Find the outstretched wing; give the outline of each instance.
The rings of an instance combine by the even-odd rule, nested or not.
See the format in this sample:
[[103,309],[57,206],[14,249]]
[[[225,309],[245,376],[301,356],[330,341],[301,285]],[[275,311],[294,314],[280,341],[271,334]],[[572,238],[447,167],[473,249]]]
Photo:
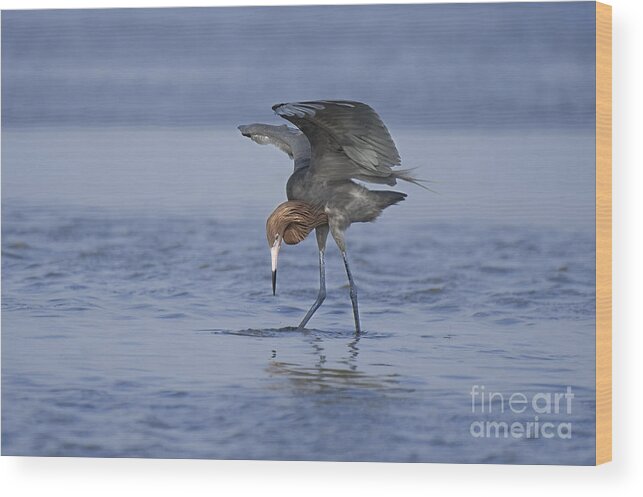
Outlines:
[[369,106],[363,103],[352,101],[311,101],[305,102],[278,104],[272,109],[280,116],[294,124],[304,133],[310,142],[312,154],[311,171],[317,176],[332,180],[354,178],[377,183],[395,184],[398,176],[391,168],[400,165],[400,156],[388,130],[376,112]]
[[302,167],[306,167],[310,164],[311,152],[310,143],[304,134],[299,130],[286,125],[276,126],[272,125],[255,123],[256,124],[243,125],[237,126],[242,135],[249,138],[255,142],[263,145],[272,144],[287,154],[294,162],[295,170]]

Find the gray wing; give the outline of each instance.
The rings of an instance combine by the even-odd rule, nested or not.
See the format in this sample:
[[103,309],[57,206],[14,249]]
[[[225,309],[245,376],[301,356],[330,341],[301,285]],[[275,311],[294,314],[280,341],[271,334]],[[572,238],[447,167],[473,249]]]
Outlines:
[[405,179],[406,171],[394,172],[391,168],[400,165],[400,157],[396,147],[386,127],[376,112],[369,106],[363,103],[352,101],[311,101],[273,105],[273,110],[280,116],[294,124],[305,134],[311,145],[312,154],[311,171],[317,176],[332,180],[338,180],[354,178],[370,182],[394,185],[397,178]]
[[286,125],[276,126],[272,125],[255,123],[256,124],[243,125],[237,126],[242,135],[249,138],[255,142],[263,145],[268,144],[272,144],[287,154],[290,158],[294,160],[294,166],[295,170],[302,167],[306,167],[310,164],[311,152],[310,143],[304,134],[299,130]]

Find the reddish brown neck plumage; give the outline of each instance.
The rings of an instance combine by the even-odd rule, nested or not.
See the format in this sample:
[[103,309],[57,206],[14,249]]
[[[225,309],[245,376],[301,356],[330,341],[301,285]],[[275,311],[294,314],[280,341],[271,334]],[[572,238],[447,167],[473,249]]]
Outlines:
[[266,232],[269,246],[272,246],[278,233],[286,244],[296,244],[304,240],[313,229],[324,224],[328,224],[328,220],[327,216],[323,210],[316,209],[309,204],[299,201],[288,201],[279,205],[268,218],[266,225]]

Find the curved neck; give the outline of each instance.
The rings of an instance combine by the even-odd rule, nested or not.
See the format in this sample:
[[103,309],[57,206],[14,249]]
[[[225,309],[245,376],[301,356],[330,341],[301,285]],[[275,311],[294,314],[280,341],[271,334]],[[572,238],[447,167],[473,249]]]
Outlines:
[[284,220],[285,228],[283,232],[283,239],[286,244],[295,244],[300,242],[308,236],[313,229],[323,225],[328,224],[328,218],[326,214],[323,210],[315,209],[311,205],[301,202],[297,202],[295,208],[290,215],[284,216]]

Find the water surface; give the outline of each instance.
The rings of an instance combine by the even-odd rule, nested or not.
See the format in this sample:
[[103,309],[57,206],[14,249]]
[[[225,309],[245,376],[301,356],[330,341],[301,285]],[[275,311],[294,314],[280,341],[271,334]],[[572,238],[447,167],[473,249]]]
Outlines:
[[[93,129],[3,130],[2,293],[2,454],[105,456],[592,464],[594,459],[594,260],[592,154],[593,135],[581,132],[423,133],[392,128],[405,163],[419,166],[419,175],[434,180],[435,195],[410,185],[398,185],[410,198],[389,210],[374,224],[352,226],[348,233],[349,252],[358,284],[364,334],[355,338],[343,266],[334,246],[328,249],[328,298],[304,332],[293,329],[315,298],[318,284],[315,240],[282,250],[277,297],[271,296],[269,258],[264,232],[265,217],[284,197],[284,185],[290,169],[285,155],[242,139],[234,129]],[[573,422],[573,439],[473,439],[468,429],[474,420],[497,418],[471,412],[470,391],[475,384],[496,392],[559,392],[571,385],[575,394],[572,414],[545,415],[546,420]]]

